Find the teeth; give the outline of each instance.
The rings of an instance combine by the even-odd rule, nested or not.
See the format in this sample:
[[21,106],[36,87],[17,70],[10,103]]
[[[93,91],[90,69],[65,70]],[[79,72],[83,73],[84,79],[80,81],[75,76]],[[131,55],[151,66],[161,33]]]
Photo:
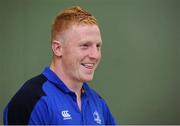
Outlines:
[[83,63],[82,65],[87,68],[93,68],[94,64],[92,63]]
[[93,67],[93,64],[84,64],[84,66],[89,67]]

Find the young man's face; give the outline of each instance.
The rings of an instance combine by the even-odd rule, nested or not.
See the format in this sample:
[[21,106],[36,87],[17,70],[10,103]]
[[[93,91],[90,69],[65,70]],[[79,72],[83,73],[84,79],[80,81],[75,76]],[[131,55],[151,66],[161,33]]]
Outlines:
[[93,79],[94,72],[99,63],[99,62],[101,58],[101,47],[102,43],[100,31],[97,25],[75,25],[73,27],[66,31],[65,36],[65,41],[62,45],[62,65],[64,74],[66,77],[67,78],[74,82],[80,82],[80,83],[89,81]]

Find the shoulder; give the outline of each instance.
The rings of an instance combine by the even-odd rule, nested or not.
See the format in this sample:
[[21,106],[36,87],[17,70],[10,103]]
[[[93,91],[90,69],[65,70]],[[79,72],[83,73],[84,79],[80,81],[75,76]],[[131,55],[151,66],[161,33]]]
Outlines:
[[88,95],[96,101],[103,102],[104,103],[105,102],[101,95],[95,90],[91,88],[88,84],[85,84],[84,87],[86,88]]
[[16,100],[20,101],[19,100],[22,102],[23,101],[27,101],[29,97],[39,95],[37,96],[41,96],[45,95],[45,94],[42,89],[43,84],[47,81],[47,78],[42,74],[39,75],[34,77],[24,83],[23,85],[18,91],[12,99],[13,100],[11,101]]
[[87,83],[85,86],[85,87],[88,91],[88,94],[90,98],[91,99],[97,104],[95,105],[100,105],[103,110],[109,109],[108,108],[108,106],[105,100],[104,101],[104,97],[103,99],[102,96],[89,86],[88,85]]
[[102,100],[103,100],[103,99],[99,93],[95,90],[91,88],[92,89],[90,89],[92,94],[98,98]]
[[43,74],[39,74],[41,75],[38,75],[25,82],[21,89],[19,90],[21,91],[26,90],[41,89],[41,88],[43,85],[47,80],[47,79]]
[[28,120],[33,109],[36,104],[41,98],[41,97],[46,95],[44,91],[42,89],[43,84],[47,81],[47,79],[44,75],[40,74],[41,75],[36,76],[29,80],[24,83],[24,84],[18,91],[14,96],[9,103],[7,109],[8,107],[8,122],[11,124],[27,124]]
[[[34,77],[25,82],[23,85],[18,91],[12,99],[13,102],[15,100],[16,102],[19,101],[23,102],[31,100],[33,100],[34,97],[40,97],[45,95],[44,91],[42,89],[43,84],[47,81],[47,78],[42,74],[39,75]],[[30,99],[31,98],[33,99]]]

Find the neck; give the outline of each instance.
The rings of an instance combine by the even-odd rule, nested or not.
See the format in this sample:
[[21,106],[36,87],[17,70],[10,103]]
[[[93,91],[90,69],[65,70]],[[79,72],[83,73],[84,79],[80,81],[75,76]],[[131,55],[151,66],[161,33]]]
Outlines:
[[63,67],[59,66],[58,67],[58,63],[56,63],[53,61],[50,66],[50,68],[55,74],[56,72],[56,74],[64,83],[67,87],[77,95],[77,97],[80,97],[81,95],[81,91],[83,83],[81,82],[76,81],[69,78],[65,73],[63,69]]

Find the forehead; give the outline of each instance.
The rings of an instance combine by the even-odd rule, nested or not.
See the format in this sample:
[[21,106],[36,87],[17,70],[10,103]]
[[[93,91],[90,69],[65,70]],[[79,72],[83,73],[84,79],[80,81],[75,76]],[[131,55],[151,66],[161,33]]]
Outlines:
[[72,25],[65,33],[67,40],[68,41],[80,41],[78,42],[83,41],[96,42],[100,43],[98,42],[102,43],[100,30],[98,26],[96,25],[84,25],[80,24],[82,25]]
[[99,27],[96,25],[92,25],[82,24],[76,25],[77,24],[73,25],[72,26],[70,29],[71,31],[82,32],[92,33],[97,32],[95,33],[100,33]]

